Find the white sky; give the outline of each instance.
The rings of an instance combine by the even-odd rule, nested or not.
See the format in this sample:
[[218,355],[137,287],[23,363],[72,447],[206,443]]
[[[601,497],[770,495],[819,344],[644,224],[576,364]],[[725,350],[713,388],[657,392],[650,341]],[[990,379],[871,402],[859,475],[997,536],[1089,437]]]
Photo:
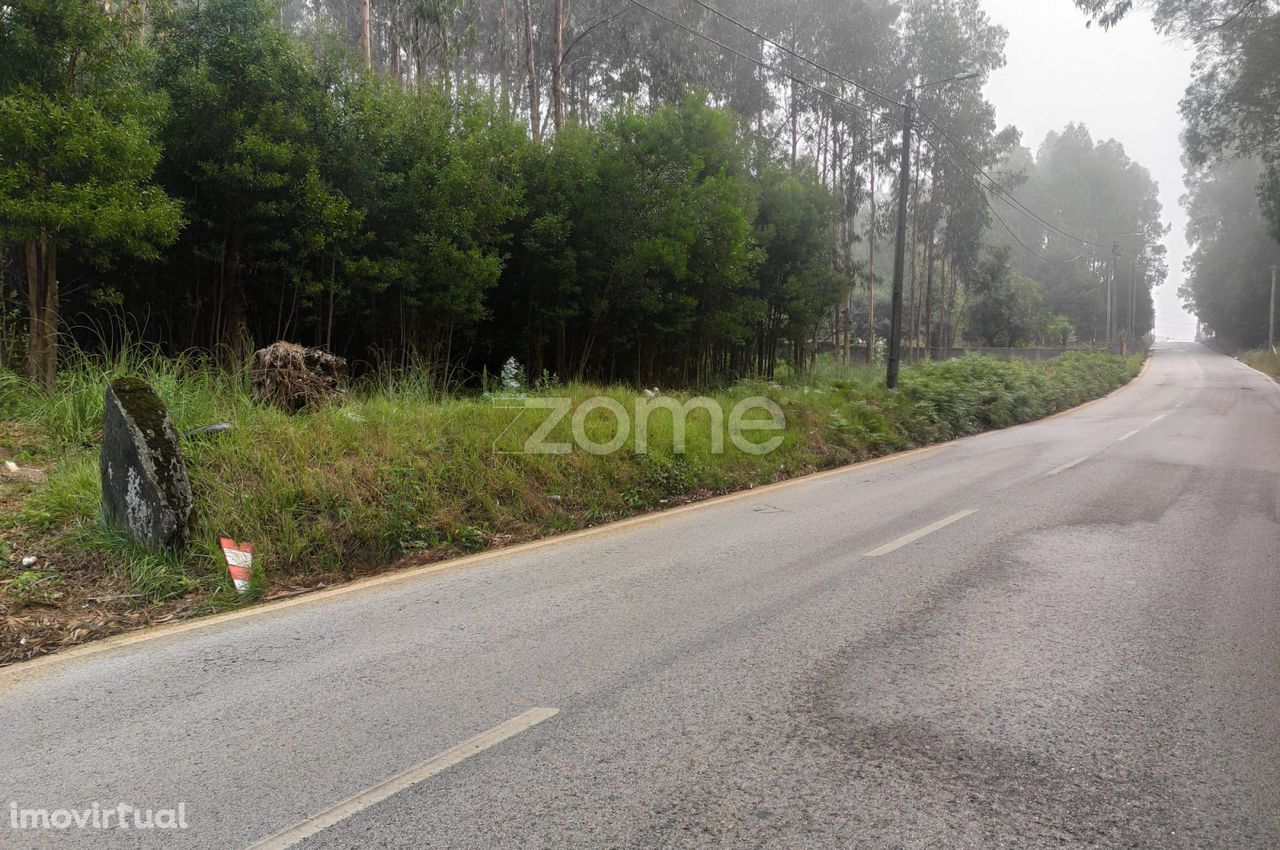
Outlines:
[[1111,32],[1086,27],[1086,19],[1071,0],[981,0],[992,20],[1008,29],[1007,66],[992,75],[984,91],[995,106],[999,125],[1014,124],[1023,132],[1023,144],[1036,151],[1046,134],[1073,121],[1085,123],[1095,141],[1113,138],[1121,142],[1130,158],[1147,167],[1159,184],[1164,222],[1173,226],[1165,241],[1168,252],[1169,278],[1155,293],[1156,335],[1187,339],[1194,335],[1195,318],[1183,311],[1176,293],[1184,277],[1182,266],[1188,250],[1185,238],[1185,216],[1178,202],[1183,191],[1178,103],[1190,80],[1191,53],[1184,45],[1156,34],[1145,14],[1134,14]]

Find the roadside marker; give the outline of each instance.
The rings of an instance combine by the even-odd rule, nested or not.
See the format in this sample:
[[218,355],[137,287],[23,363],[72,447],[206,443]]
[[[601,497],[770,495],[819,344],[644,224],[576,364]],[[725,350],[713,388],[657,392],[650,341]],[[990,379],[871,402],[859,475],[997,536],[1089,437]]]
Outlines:
[[249,589],[252,573],[252,561],[253,545],[249,543],[237,543],[234,539],[222,537],[220,542],[231,578],[237,591],[243,593]]

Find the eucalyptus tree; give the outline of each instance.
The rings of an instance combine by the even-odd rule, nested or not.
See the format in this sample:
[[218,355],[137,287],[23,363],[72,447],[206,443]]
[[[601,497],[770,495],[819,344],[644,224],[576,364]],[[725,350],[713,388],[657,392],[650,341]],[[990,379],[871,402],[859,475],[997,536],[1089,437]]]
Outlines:
[[837,303],[847,281],[838,273],[835,258],[837,247],[833,234],[839,200],[823,187],[811,162],[798,170],[783,167],[779,162],[767,164],[760,175],[760,199],[756,222],[756,237],[763,250],[758,276],[763,309],[757,315],[754,371],[772,377],[779,344],[788,343],[793,362],[802,366],[817,353],[808,347],[830,306]]
[[[924,86],[917,95],[918,134],[925,143],[917,167],[925,174],[919,190],[913,193],[912,227],[910,231],[911,289],[907,339],[917,345],[941,342],[952,335],[960,284],[977,278],[985,229],[991,217],[977,170],[992,168],[1019,140],[1016,128],[997,129],[994,106],[983,97],[980,86],[962,81],[939,85],[929,85],[967,72],[982,77],[1003,66],[1007,31],[990,21],[977,0],[911,0],[905,4],[901,22],[904,83]],[[935,288],[935,264],[951,274],[941,273]]]
[[1267,341],[1271,266],[1280,265],[1280,244],[1270,235],[1256,201],[1255,188],[1264,166],[1257,159],[1239,159],[1191,173],[1185,202],[1188,217],[1187,236],[1193,250],[1186,263],[1187,277],[1178,294],[1210,333],[1229,348],[1262,346]]
[[282,334],[281,321],[316,272],[316,251],[339,239],[353,226],[345,201],[319,169],[320,147],[333,120],[333,104],[317,73],[313,54],[277,25],[277,8],[267,0],[206,0],[197,6],[184,6],[161,25],[155,81],[169,96],[172,107],[163,129],[165,156],[160,173],[170,190],[185,201],[189,219],[180,244],[182,270],[194,282],[189,295],[192,315],[204,315],[199,306],[210,304],[211,326],[203,339],[226,343],[237,357],[254,334]]
[[1075,0],[1078,6],[1103,26],[1115,26],[1138,6],[1146,7],[1157,30],[1186,39],[1195,47],[1194,77],[1180,105],[1186,128],[1183,138],[1187,158],[1192,169],[1207,169],[1219,162],[1236,158],[1257,159],[1263,164],[1257,188],[1258,198],[1274,237],[1280,240],[1280,4],[1274,0],[1152,0],[1140,4],[1130,0]]
[[154,140],[155,118],[164,112],[164,98],[142,84],[147,57],[136,21],[125,15],[109,15],[101,5],[74,0],[27,0],[0,8],[0,154],[0,242],[21,245],[25,259],[28,324],[26,369],[28,376],[52,387],[56,375],[60,318],[59,254],[65,251],[102,263],[121,253],[152,259],[176,236],[181,220],[179,205],[152,182],[160,151]]
[[[1012,153],[997,169],[1018,183],[1008,191],[1013,203],[1000,202],[1002,222],[994,222],[987,239],[1010,249],[1014,269],[1045,284],[1048,309],[1066,317],[1082,340],[1098,340],[1125,335],[1130,325],[1138,337],[1151,328],[1154,320],[1150,289],[1162,282],[1166,273],[1162,240],[1168,229],[1162,220],[1157,185],[1146,169],[1129,158],[1122,145],[1113,140],[1096,143],[1085,126],[1074,124],[1047,135],[1033,160],[1024,148]],[[1039,219],[1022,214],[1012,206],[1017,203],[1038,211]]]

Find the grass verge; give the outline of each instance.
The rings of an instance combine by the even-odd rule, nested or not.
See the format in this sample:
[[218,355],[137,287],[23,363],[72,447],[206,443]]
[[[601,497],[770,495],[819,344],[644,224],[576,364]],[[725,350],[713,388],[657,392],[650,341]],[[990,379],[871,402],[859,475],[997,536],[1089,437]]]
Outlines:
[[[1142,360],[1081,351],[1043,364],[975,357],[906,367],[896,394],[882,389],[880,372],[828,364],[806,377],[773,382],[745,381],[708,395],[726,413],[745,398],[766,397],[786,415],[780,446],[765,455],[741,450],[730,439],[716,452],[716,423],[705,409],[688,415],[684,451],[675,451],[673,416],[661,410],[648,417],[648,452],[637,452],[634,426],[619,450],[602,456],[578,449],[565,454],[520,453],[546,411],[512,409],[523,401],[434,396],[414,379],[355,388],[343,401],[296,417],[252,403],[243,377],[198,361],[126,354],[110,360],[83,357],[64,371],[54,392],[46,393],[11,375],[0,374],[0,410],[6,428],[0,450],[35,474],[2,480],[0,571],[0,663],[166,618],[193,616],[374,572],[397,563],[418,563],[546,536],[902,450],[1036,419],[1108,393],[1137,374]],[[156,386],[180,432],[215,422],[232,422],[228,433],[183,440],[196,500],[194,543],[183,556],[148,551],[100,522],[97,458],[105,383],[123,374],[138,374]],[[229,584],[216,542],[220,534],[255,543],[255,582],[251,593],[240,597]],[[529,395],[567,397],[575,411],[586,399],[605,397],[634,414],[635,391],[619,387],[566,386]],[[614,417],[599,408],[583,419],[586,434],[603,444],[617,433]],[[553,442],[570,440],[570,416],[546,437]],[[683,405],[691,396],[680,392],[667,397]],[[747,435],[756,444],[771,435]]]
[[1238,355],[1238,359],[1257,370],[1274,377],[1280,378],[1280,357],[1275,352],[1264,349],[1243,351]]

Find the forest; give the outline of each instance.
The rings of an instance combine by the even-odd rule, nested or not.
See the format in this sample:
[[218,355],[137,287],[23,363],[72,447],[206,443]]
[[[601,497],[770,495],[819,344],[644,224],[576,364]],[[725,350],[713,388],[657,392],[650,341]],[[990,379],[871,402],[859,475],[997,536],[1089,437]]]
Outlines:
[[[1189,43],[1195,51],[1192,82],[1180,105],[1186,128],[1183,136],[1186,194],[1182,200],[1188,214],[1187,239],[1193,250],[1186,263],[1187,278],[1178,292],[1188,309],[1197,315],[1203,334],[1229,351],[1264,346],[1268,337],[1272,269],[1280,263],[1280,108],[1280,5],[1271,0],[1153,0],[1145,5],[1158,31]],[[1103,27],[1116,27],[1137,8],[1132,0],[1076,0],[1078,5]]]
[[958,345],[1132,345],[1153,326],[1150,289],[1164,280],[1160,210],[1152,177],[1114,141],[1094,142],[1084,126],[1070,125],[1028,150],[1015,127],[998,127],[979,78],[1003,65],[1006,32],[989,21],[977,0],[683,2],[394,0],[122,0],[8,0],[0,4],[0,312],[0,354],[5,365],[51,386],[62,351],[146,343],[171,353],[203,351],[237,363],[250,347],[282,338],[328,348],[363,368],[422,369],[441,387],[464,385],[515,356],[536,377],[694,387],[773,373],[781,361],[804,370],[820,353],[847,361],[875,359],[886,325],[902,130],[901,93],[917,85],[906,245],[904,344],[911,359],[939,357]]

